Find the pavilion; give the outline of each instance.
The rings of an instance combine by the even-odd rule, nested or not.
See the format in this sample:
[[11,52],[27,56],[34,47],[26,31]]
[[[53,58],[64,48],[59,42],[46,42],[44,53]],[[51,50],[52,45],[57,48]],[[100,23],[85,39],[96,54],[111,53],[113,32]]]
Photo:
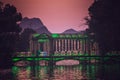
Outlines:
[[45,52],[48,54],[46,55],[52,55],[50,54],[58,55],[62,55],[60,54],[67,55],[65,54],[70,55],[85,54],[90,55],[94,54],[95,55],[99,55],[99,52],[98,43],[94,42],[91,41],[86,34],[74,33],[76,34],[59,34],[55,33],[51,34],[47,34],[43,33],[44,34],[36,34],[38,33],[34,34],[31,36],[30,43],[30,52],[33,52],[31,53],[36,55],[38,51]]

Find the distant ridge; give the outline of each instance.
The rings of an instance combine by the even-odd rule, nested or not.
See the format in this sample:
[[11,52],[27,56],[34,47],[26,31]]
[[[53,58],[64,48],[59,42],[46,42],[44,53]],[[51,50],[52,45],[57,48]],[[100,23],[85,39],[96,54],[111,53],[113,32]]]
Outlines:
[[66,30],[62,33],[65,34],[75,34],[79,32],[73,29],[69,29],[67,30]]
[[35,30],[36,32],[40,34],[45,34],[43,33],[48,34],[50,35],[52,33],[49,31],[48,30],[44,25],[43,27],[41,27]]
[[[51,33],[43,23],[39,18],[32,18],[24,17],[21,22],[20,25],[20,26],[23,30],[21,33],[25,30],[23,29],[30,28],[28,29],[33,29],[35,31],[40,34],[45,34],[43,33],[48,34],[50,35]],[[79,34],[77,33],[83,34],[86,32],[84,31],[77,31],[71,28],[71,29],[66,30],[60,34]]]
[[45,25],[44,27],[44,25],[40,19],[38,18],[30,18],[26,17],[24,18],[23,18],[20,24],[20,26],[23,30],[27,28],[33,29],[34,30],[38,33],[41,34],[46,33],[47,34],[51,34],[51,33],[46,27]]

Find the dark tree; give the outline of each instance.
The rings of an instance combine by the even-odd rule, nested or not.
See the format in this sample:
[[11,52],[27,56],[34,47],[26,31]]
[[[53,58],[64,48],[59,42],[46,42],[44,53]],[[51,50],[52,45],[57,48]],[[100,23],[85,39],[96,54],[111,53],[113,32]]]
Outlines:
[[119,0],[95,0],[95,1],[89,9],[89,13],[90,17],[89,19],[87,18],[86,18],[88,22],[89,28],[89,33],[94,33],[94,37],[95,39],[99,44],[100,50],[102,55],[103,55],[108,52],[115,51],[120,51],[120,36],[119,38],[120,32],[120,10],[119,6],[120,8]]
[[3,7],[1,1],[0,3],[0,68],[9,68],[12,62],[12,56],[15,51],[15,46],[17,39],[19,35],[19,33],[21,30],[21,29],[17,23],[17,22],[21,21],[22,17],[20,13],[17,12],[17,10],[13,5],[7,4],[4,6]]

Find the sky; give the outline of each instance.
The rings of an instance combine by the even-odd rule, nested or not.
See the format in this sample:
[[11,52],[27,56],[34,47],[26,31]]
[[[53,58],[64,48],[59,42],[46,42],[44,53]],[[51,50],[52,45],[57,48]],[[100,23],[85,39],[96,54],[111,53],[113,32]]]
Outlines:
[[60,33],[65,31],[65,30],[73,28],[74,29],[78,31],[80,30],[84,30],[88,27],[87,25],[83,25],[85,22],[84,18],[87,16],[88,16],[88,9],[93,2],[95,0],[1,0],[4,4],[9,3],[13,5],[17,8],[18,12],[21,12],[23,17],[27,17],[32,18],[37,17],[35,18],[40,18],[43,23],[48,29],[50,32],[55,33]]

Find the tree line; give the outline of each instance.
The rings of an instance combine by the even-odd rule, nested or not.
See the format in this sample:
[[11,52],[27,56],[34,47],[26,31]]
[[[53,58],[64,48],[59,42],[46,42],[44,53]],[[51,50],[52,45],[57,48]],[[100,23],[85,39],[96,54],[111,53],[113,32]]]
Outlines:
[[89,10],[89,17],[86,18],[87,23],[89,27],[88,32],[89,34],[93,33],[95,35],[90,35],[90,38],[95,38],[93,39],[99,43],[100,52],[103,56],[104,55],[109,52],[115,51],[119,52],[120,50],[120,36],[119,38],[120,32],[120,10],[119,6],[120,8],[119,0],[95,0],[93,4],[90,6],[88,10]]

